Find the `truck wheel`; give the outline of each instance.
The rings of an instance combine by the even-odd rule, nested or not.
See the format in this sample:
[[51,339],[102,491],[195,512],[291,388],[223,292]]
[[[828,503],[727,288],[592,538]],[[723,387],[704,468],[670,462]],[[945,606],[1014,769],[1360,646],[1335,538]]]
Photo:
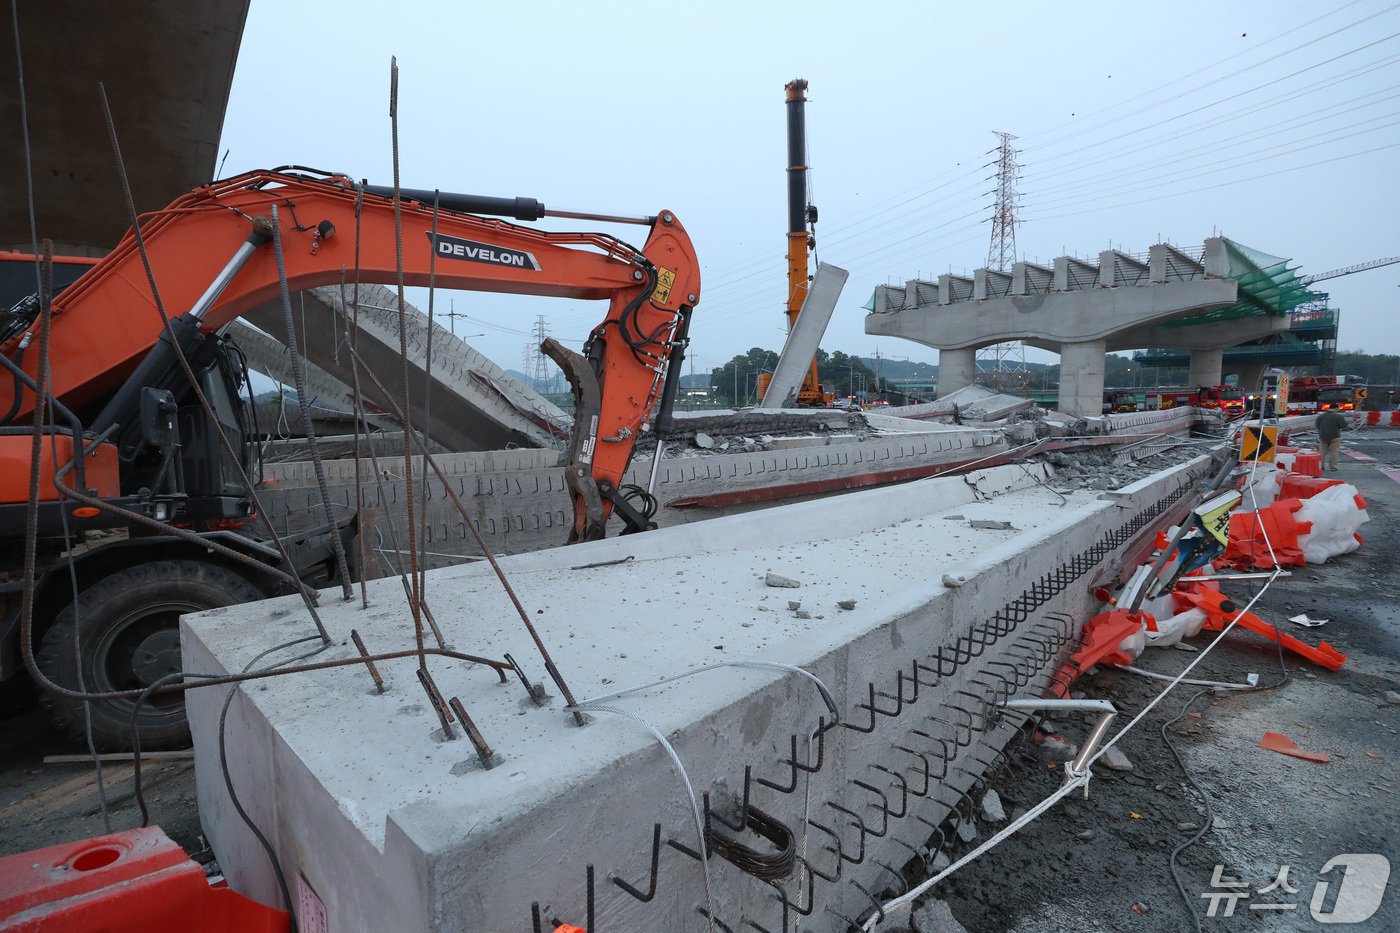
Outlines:
[[[80,592],[76,602],[65,608],[45,635],[36,659],[43,674],[60,685],[77,691],[79,664],[88,693],[140,689],[181,668],[178,621],[182,614],[261,599],[266,595],[246,578],[218,564],[169,559],[135,566],[111,574]],[[93,741],[100,751],[130,750],[131,718],[135,699],[86,703],[41,691],[41,702],[57,726],[76,740],[85,741],[84,705],[89,706]],[[189,746],[189,732],[181,695],[155,695],[143,703],[136,722],[143,750],[183,748]],[[74,631],[79,635],[81,657],[75,652]]]

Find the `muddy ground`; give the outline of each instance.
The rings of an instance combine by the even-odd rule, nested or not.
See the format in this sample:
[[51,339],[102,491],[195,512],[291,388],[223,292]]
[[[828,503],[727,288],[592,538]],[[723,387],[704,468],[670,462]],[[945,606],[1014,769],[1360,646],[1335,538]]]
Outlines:
[[[1363,549],[1322,566],[1303,568],[1271,586],[1254,611],[1310,644],[1322,638],[1349,656],[1342,669],[1334,674],[1287,654],[1281,663],[1273,644],[1247,632],[1234,633],[1196,668],[1193,677],[1240,682],[1252,671],[1271,689],[1245,694],[1199,696],[1169,734],[1213,808],[1214,825],[1180,857],[1180,875],[1201,930],[1317,930],[1308,906],[1324,862],[1343,853],[1380,853],[1400,865],[1400,771],[1400,707],[1386,701],[1384,692],[1400,690],[1400,485],[1379,471],[1400,468],[1400,431],[1380,429],[1349,437],[1349,448],[1376,461],[1345,459],[1340,476],[1358,486],[1371,505]],[[1205,807],[1164,744],[1160,730],[1199,689],[1181,686],[1120,743],[1134,770],[1121,772],[1097,765],[1088,800],[1073,796],[932,891],[972,933],[1092,930],[1171,933],[1194,928],[1168,865],[1169,854],[1206,824]],[[90,763],[44,764],[45,755],[79,753],[48,730],[27,685],[0,697],[0,856],[97,834],[105,827]],[[142,777],[152,820],[201,862],[210,858],[197,821],[192,760],[147,762]],[[1011,769],[991,781],[1012,818],[1056,789],[1064,773],[1027,744]],[[1121,726],[1159,692],[1161,685],[1129,674],[1106,671],[1084,681],[1076,695],[1111,699],[1123,712]],[[111,825],[118,830],[138,825],[131,762],[108,763],[104,775]],[[1219,863],[1223,879],[1247,882],[1250,898],[1238,900],[1233,917],[1205,917],[1213,872]],[[1327,765],[1290,758],[1256,747],[1265,730],[1284,733],[1305,749],[1329,753]],[[1392,880],[1377,916],[1349,930],[1400,930],[1400,881]],[[1152,649],[1139,664],[1173,675],[1197,656],[1180,650]],[[1286,863],[1296,895],[1258,894]],[[1087,722],[1069,717],[1054,724],[1058,733],[1077,743],[1087,730]],[[1319,629],[1297,629],[1280,620],[1300,612],[1332,620]],[[1227,584],[1228,592],[1247,599],[1253,584]],[[1248,908],[1260,903],[1296,904],[1293,910]],[[996,831],[998,824],[982,823],[978,842]]]
[[[1202,839],[1181,853],[1178,872],[1202,931],[1320,930],[1332,926],[1314,919],[1309,906],[1325,862],[1344,853],[1379,853],[1400,868],[1400,707],[1387,702],[1386,692],[1400,689],[1400,485],[1379,470],[1400,468],[1400,431],[1377,429],[1348,437],[1348,448],[1375,463],[1344,456],[1339,476],[1357,486],[1370,505],[1362,550],[1277,580],[1253,609],[1309,645],[1323,639],[1349,657],[1335,674],[1286,652],[1281,670],[1277,647],[1255,634],[1237,630],[1197,666],[1191,677],[1240,682],[1253,671],[1269,689],[1234,695],[1201,694],[1168,733],[1201,790],[1192,789],[1164,742],[1160,731],[1201,688],[1180,685],[1120,743],[1134,770],[1125,773],[1097,765],[1088,800],[1073,796],[940,885],[930,896],[944,899],[961,925],[972,932],[1048,933],[1067,929],[1172,933],[1195,928],[1168,864],[1171,851],[1195,836],[1207,820],[1200,793],[1208,796],[1215,820]],[[1062,771],[1031,753],[993,783],[1011,817],[1047,796],[1061,783]],[[1121,671],[1104,671],[1082,682],[1074,695],[1110,699],[1122,710],[1121,726],[1165,686]],[[1392,877],[1379,910],[1369,921],[1340,929],[1400,931],[1400,881]],[[1329,754],[1327,765],[1296,759],[1257,747],[1264,731],[1282,732],[1305,750]],[[1197,655],[1175,649],[1150,649],[1138,665],[1174,676]],[[1218,898],[1217,916],[1208,918],[1206,892],[1243,891],[1210,883],[1217,864],[1221,881],[1245,881],[1249,897],[1236,900],[1232,917],[1223,917],[1228,901]],[[1089,723],[1066,718],[1056,724],[1059,733],[1076,742],[1084,737]],[[1321,628],[1299,628],[1281,620],[1299,613],[1331,620]],[[1245,600],[1258,590],[1256,583],[1226,583],[1226,592]],[[1279,888],[1260,895],[1286,864],[1292,895]],[[1335,909],[1333,893],[1319,903],[1323,913]],[[1205,632],[1191,643],[1202,648],[1215,636]],[[983,840],[998,828],[986,822],[979,829]],[[1336,890],[1341,870],[1326,875]]]

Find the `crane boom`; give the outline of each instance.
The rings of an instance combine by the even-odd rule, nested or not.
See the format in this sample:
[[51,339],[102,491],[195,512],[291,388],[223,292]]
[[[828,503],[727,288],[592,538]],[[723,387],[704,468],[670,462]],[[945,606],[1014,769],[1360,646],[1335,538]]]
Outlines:
[[1400,256],[1378,259],[1332,270],[1314,275],[1304,277],[1299,284],[1306,286],[1322,281],[1337,278],[1356,273],[1393,264],[1400,263]]

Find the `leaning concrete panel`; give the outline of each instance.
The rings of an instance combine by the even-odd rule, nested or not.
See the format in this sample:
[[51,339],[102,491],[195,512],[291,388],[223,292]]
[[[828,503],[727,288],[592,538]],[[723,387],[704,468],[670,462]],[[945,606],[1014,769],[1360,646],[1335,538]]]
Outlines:
[[[409,353],[410,416],[414,425],[448,449],[467,451],[498,449],[513,445],[538,447],[561,446],[568,429],[568,418],[562,411],[435,322],[430,329],[426,316],[410,305],[405,320]],[[343,297],[339,287],[318,287],[293,296],[293,315],[303,356],[346,385],[354,385],[353,359],[344,346],[354,289],[347,285]],[[401,404],[405,366],[400,355],[399,320],[396,292],[380,285],[360,285],[358,352],[393,396],[394,401]],[[281,303],[269,303],[244,315],[255,326],[278,338],[286,333]],[[361,392],[368,406],[389,409],[390,405],[362,370],[359,377]],[[425,394],[426,370],[432,367],[431,392]]]
[[[870,913],[873,894],[923,845],[991,763],[1015,723],[993,712],[1001,695],[1040,695],[1088,607],[1090,586],[1111,568],[1114,553],[1168,514],[1210,464],[1205,458],[1100,499],[1071,493],[1065,506],[1018,466],[654,532],[641,539],[617,539],[505,559],[501,564],[580,698],[726,661],[749,659],[800,666],[829,690],[833,711],[807,676],[789,669],[724,667],[615,700],[669,737],[693,787],[732,820],[748,776],[749,801],[785,828],[803,859],[771,886],[713,853],[705,882],[691,805],[665,753],[638,723],[603,711],[578,728],[553,696],[536,708],[513,679],[501,685],[486,667],[428,662],[446,696],[459,696],[498,755],[492,770],[482,769],[465,740],[445,741],[408,662],[383,664],[389,690],[378,696],[360,667],[258,682],[234,696],[226,728],[229,774],[253,820],[264,829],[294,890],[303,881],[324,900],[333,930],[529,930],[533,904],[546,921],[586,923],[586,879],[591,868],[598,925],[611,930],[707,930],[706,910],[726,929],[786,929],[800,912],[806,929],[835,931]],[[267,858],[231,809],[221,776],[218,731],[222,689],[190,694],[201,812],[220,863],[236,886],[268,901],[279,899]],[[438,620],[455,646],[497,659],[511,652],[538,680],[544,678],[529,639],[485,567],[434,572]],[[311,632],[298,602],[275,600],[185,617],[185,665],[201,671],[239,670],[268,645]],[[412,644],[397,580],[373,585],[370,609],[324,595],[321,614],[335,641],[317,660],[355,656],[345,638],[356,627],[375,651]],[[655,826],[660,840],[655,896],[645,902],[623,891],[613,877],[646,889]],[[765,587],[770,569],[802,582],[796,590]],[[1010,520],[1008,530],[973,529],[966,519]],[[800,601],[808,619],[786,609],[788,599]],[[966,578],[960,587],[944,586],[945,573]]]
[[825,263],[819,263],[815,277],[774,370],[771,380],[759,408],[770,409],[796,407],[796,395],[810,370],[813,359],[849,274],[847,270]]

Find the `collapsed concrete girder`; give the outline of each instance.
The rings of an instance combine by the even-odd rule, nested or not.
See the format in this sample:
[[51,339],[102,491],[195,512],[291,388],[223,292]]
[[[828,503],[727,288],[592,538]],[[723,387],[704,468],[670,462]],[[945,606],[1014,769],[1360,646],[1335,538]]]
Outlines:
[[[568,434],[568,415],[436,323],[429,328],[427,317],[409,304],[405,320],[408,335],[410,416],[414,426],[448,449],[460,451],[492,450],[512,446],[549,447]],[[293,296],[294,322],[301,330],[298,339],[303,356],[344,386],[354,383],[353,358],[344,346],[352,290],[347,286],[344,305],[339,287],[319,287]],[[389,390],[395,403],[402,404],[404,366],[400,352],[396,293],[382,286],[361,284],[358,353]],[[244,318],[270,335],[285,335],[284,313],[279,301],[252,309]],[[392,407],[362,370],[358,379],[366,405],[384,412]],[[431,397],[425,397],[426,370],[431,367]]]
[[[1041,696],[1093,604],[1090,581],[1115,575],[1117,555],[1178,517],[1190,490],[1213,466],[1204,457],[1098,500],[1079,493],[1063,508],[1019,466],[649,533],[644,550],[625,537],[501,561],[579,696],[645,683],[716,660],[758,658],[808,671],[824,689],[794,669],[721,668],[619,701],[668,737],[698,794],[731,821],[740,796],[792,831],[794,845],[819,870],[783,887],[818,931],[837,931],[872,912],[871,896],[892,884],[881,872],[921,849],[999,754],[1014,724],[994,711],[999,696]],[[317,891],[336,930],[529,928],[532,902],[568,922],[585,917],[585,866],[594,871],[598,913],[629,929],[705,929],[694,910],[708,901],[698,864],[663,841],[699,847],[689,805],[662,751],[643,727],[599,711],[580,729],[551,695],[540,709],[484,668],[432,659],[433,675],[446,697],[459,697],[496,753],[497,768],[483,769],[466,740],[446,741],[414,675],[415,659],[383,664],[388,692],[374,693],[361,667],[274,679],[237,693],[227,721],[228,763],[235,786],[265,789],[243,797],[255,823],[269,827],[280,864]],[[193,691],[188,700],[199,775],[200,810],[221,865],[241,891],[275,900],[277,887],[265,854],[227,803],[217,747],[222,692]],[[475,566],[431,574],[429,595],[449,642],[490,659],[512,652],[537,677],[541,668],[488,567]],[[185,665],[203,671],[237,670],[257,653],[248,631],[278,641],[311,626],[290,598],[185,618]],[[359,625],[373,652],[413,644],[396,580],[372,585],[371,605],[327,603],[321,616],[334,635],[327,658],[356,657],[342,642]],[[731,930],[745,917],[777,930],[786,912],[769,885],[715,856],[710,859],[714,918]],[[646,887],[655,829],[661,842],[655,897],[642,900],[600,880],[615,875]],[[769,567],[801,579],[801,589],[769,590],[762,571]],[[973,533],[965,518],[1015,518],[1015,528]],[[816,611],[799,616],[781,609],[789,597]],[[774,526],[792,543],[774,544]]]

